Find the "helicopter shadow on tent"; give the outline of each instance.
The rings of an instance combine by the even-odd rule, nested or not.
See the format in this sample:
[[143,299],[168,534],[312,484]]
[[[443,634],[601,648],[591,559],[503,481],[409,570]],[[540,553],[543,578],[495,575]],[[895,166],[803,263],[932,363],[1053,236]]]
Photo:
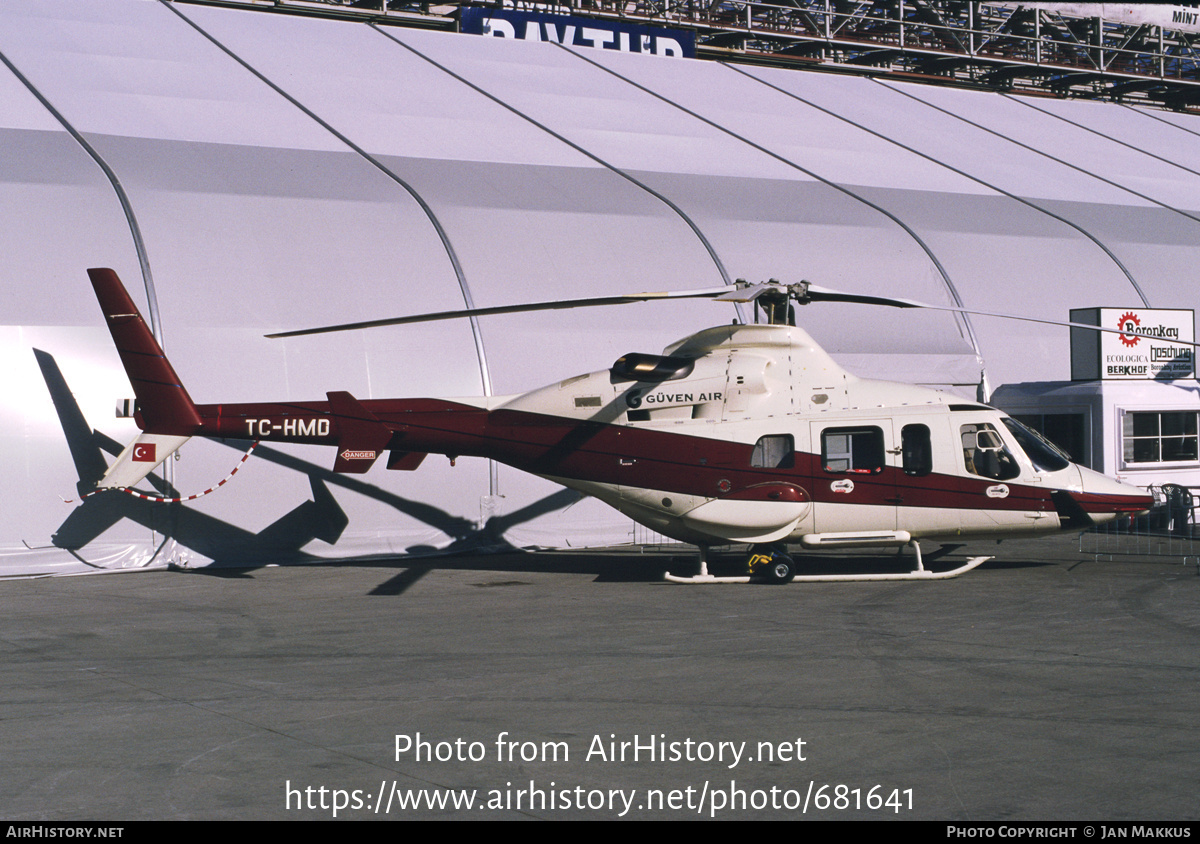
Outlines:
[[[80,552],[96,538],[125,518],[212,560],[213,575],[221,567],[256,568],[271,564],[353,564],[352,557],[333,560],[303,551],[304,546],[316,539],[335,546],[350,520],[328,487],[336,486],[379,501],[450,536],[454,540],[446,550],[420,545],[407,550],[416,557],[439,553],[519,551],[503,537],[513,526],[572,504],[582,496],[572,490],[560,490],[510,514],[494,516],[480,529],[472,522],[425,503],[408,499],[352,477],[338,474],[276,449],[260,446],[255,456],[308,476],[312,496],[257,533],[187,507],[159,503],[112,492],[85,497],[53,534],[50,542],[91,566]],[[104,452],[116,457],[122,450],[121,444],[89,425],[54,357],[45,351],[33,349],[69,447],[78,477],[77,490],[81,496],[95,489],[108,467]],[[160,497],[180,497],[177,489],[154,473],[146,478]],[[232,449],[245,450],[245,441],[216,440]],[[410,566],[406,558],[398,557],[393,563],[428,571],[429,565]],[[391,589],[377,594],[396,594],[399,590]],[[381,564],[394,564],[373,556]]]

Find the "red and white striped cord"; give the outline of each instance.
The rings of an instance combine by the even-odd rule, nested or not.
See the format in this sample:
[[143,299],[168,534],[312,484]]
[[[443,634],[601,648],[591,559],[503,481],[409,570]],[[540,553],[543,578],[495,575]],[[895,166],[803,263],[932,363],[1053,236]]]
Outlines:
[[[140,499],[156,503],[181,503],[203,497],[215,491],[225,484],[236,474],[258,445],[260,441],[254,441],[238,462],[226,477],[213,486],[201,492],[187,496],[169,498],[143,493],[128,487],[114,487],[94,490],[81,496],[79,501],[109,490],[119,491]],[[74,499],[63,499],[64,503],[75,503]]]

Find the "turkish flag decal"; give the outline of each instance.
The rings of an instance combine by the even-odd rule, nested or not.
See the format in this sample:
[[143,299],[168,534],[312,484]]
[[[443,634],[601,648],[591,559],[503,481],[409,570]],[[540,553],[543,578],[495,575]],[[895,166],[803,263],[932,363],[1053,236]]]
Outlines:
[[156,444],[152,443],[143,443],[135,446],[132,456],[132,461],[137,462],[156,462]]

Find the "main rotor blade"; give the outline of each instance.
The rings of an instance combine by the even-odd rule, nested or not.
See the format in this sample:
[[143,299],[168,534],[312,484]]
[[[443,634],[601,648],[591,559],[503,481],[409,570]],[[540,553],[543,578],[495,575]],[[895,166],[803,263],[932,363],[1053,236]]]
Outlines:
[[[813,285],[808,285],[808,301],[849,302],[905,308],[927,309],[1004,319],[1023,321],[1062,327],[1084,329],[1097,332],[1129,335],[1130,332],[1115,328],[1110,328],[1091,324],[963,308],[925,303],[913,300],[852,294]],[[1200,343],[1175,339],[1163,340],[1170,345],[1200,347]]]
[[807,287],[807,294],[805,298],[809,301],[820,302],[843,302],[875,305],[904,308],[937,308],[938,306],[929,305],[913,300],[862,294],[849,293],[819,286],[810,283]]
[[[783,285],[776,282],[749,284],[740,279],[735,286],[677,291],[652,292],[561,300],[484,308],[465,309],[342,324],[267,334],[268,338],[275,339],[469,317],[624,304],[674,299],[703,298],[736,303],[749,303],[768,293],[790,295],[802,304],[817,302],[839,302],[914,309],[924,309],[1020,321],[1124,335],[1130,332],[1090,324],[932,304],[909,299],[846,292],[805,282],[795,285]],[[1200,343],[1180,340],[1169,340],[1174,345],[1200,347]]]
[[264,335],[268,338],[275,339],[352,330],[479,316],[485,316],[560,309],[625,304],[648,301],[695,298],[718,298],[732,289],[727,286],[714,288],[679,291],[649,292],[611,296],[593,297],[483,308],[465,309],[358,322],[280,332]]

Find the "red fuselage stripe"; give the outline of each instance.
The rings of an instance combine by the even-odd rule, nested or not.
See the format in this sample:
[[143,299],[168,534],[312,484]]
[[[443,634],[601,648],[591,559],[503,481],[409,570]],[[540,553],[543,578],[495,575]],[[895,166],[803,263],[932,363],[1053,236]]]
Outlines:
[[[1038,511],[1055,512],[1049,489],[1004,482],[1008,495],[990,498],[986,493],[1003,482],[983,478],[937,473],[915,478],[890,465],[876,474],[825,472],[817,456],[796,451],[792,468],[751,467],[753,445],[634,426],[597,423],[509,409],[488,410],[440,399],[361,400],[361,404],[393,432],[388,449],[490,458],[534,474],[714,498],[768,482],[788,482],[806,489],[814,501],[908,507]],[[339,445],[339,417],[331,413],[328,402],[205,405],[199,408],[204,421],[200,435],[324,445]],[[1073,494],[1088,513],[1119,513],[1148,508],[1150,497]],[[853,492],[833,492],[832,482],[853,480]],[[330,420],[319,436],[314,420]]]

